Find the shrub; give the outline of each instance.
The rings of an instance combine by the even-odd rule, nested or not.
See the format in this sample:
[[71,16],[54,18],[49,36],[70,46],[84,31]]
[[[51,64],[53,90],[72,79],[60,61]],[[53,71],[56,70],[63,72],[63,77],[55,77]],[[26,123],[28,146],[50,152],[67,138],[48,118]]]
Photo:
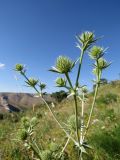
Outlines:
[[100,103],[108,105],[109,104],[115,102],[117,102],[118,98],[118,95],[117,94],[109,93],[105,95],[101,95],[97,100],[97,103],[100,104]]
[[64,91],[62,89],[61,91],[52,93],[51,96],[55,98],[58,102],[60,102],[67,97],[68,94]]
[[108,83],[108,80],[104,78],[101,78],[101,84],[104,85]]

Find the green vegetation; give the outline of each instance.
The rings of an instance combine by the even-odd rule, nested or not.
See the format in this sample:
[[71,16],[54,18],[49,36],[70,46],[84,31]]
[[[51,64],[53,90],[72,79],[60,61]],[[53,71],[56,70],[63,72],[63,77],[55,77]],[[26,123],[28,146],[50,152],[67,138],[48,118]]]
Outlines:
[[57,100],[59,102],[60,102],[66,98],[67,98],[67,94],[68,95],[65,91],[61,90],[62,91],[52,93],[51,96]]
[[[22,126],[22,122],[24,117],[29,117],[30,120],[38,114],[38,123],[35,127],[36,141],[38,145],[42,144],[42,146],[46,150],[41,154],[49,153],[49,150],[55,150],[54,147],[62,150],[61,146],[67,138],[59,128],[54,121],[52,117],[46,108],[38,106],[34,112],[30,109],[21,114],[20,113],[16,114],[19,115],[19,120],[15,123],[12,118],[11,113],[6,115],[4,112],[4,119],[0,119],[0,155],[2,160],[27,160],[32,159],[31,157],[32,153],[28,150],[23,147],[23,141],[17,141],[20,136],[20,130]],[[89,156],[84,157],[85,160],[120,160],[120,105],[119,94],[118,90],[119,86],[119,81],[115,82],[117,87],[114,91],[118,97],[117,102],[113,101],[108,104],[104,104],[101,102],[97,103],[96,106],[95,111],[92,117],[92,126],[89,133],[88,137],[88,141],[93,148],[88,150]],[[74,114],[73,105],[73,100],[71,99],[70,101],[66,100],[58,104],[54,109],[55,113],[61,122],[63,122],[71,126],[74,130],[75,124],[74,126],[75,120],[73,114]],[[65,150],[66,159],[75,160],[77,159],[77,152],[74,145],[71,141]],[[88,113],[89,109],[89,103],[93,97],[90,95],[88,95],[88,99],[85,108],[85,118]],[[111,82],[104,86],[99,89],[99,93],[107,87],[108,94],[112,89]],[[98,99],[102,96],[98,93]],[[51,145],[53,149],[49,149]],[[102,92],[103,96],[105,94]]]
[[[34,110],[29,110],[25,112],[18,116],[14,116],[17,114],[12,114],[11,120],[15,119],[14,121],[7,121],[6,125],[4,129],[4,124],[7,120],[1,114],[1,119],[2,123],[3,131],[0,136],[1,140],[6,141],[6,126],[9,134],[10,142],[7,146],[5,141],[5,146],[4,149],[0,148],[1,154],[1,158],[6,159],[6,155],[8,155],[9,159],[25,159],[31,160],[33,159],[40,160],[102,160],[106,159],[110,160],[115,159],[115,160],[119,159],[120,147],[120,142],[119,138],[120,128],[119,121],[120,123],[119,112],[120,107],[119,104],[119,94],[110,92],[103,94],[102,89],[103,91],[107,84],[110,88],[110,84],[104,79],[102,79],[102,74],[103,70],[107,68],[110,64],[103,57],[105,53],[106,49],[95,45],[92,45],[98,40],[92,32],[85,32],[77,36],[78,43],[77,46],[80,50],[80,55],[75,62],[69,58],[65,56],[59,56],[56,61],[55,66],[50,69],[51,72],[60,73],[58,74],[63,76],[56,79],[56,87],[61,87],[66,89],[67,93],[63,91],[54,93],[52,96],[57,99],[59,103],[56,105],[53,103],[48,103],[45,99],[43,91],[46,87],[46,84],[42,83],[37,79],[33,78],[29,78],[27,75],[26,70],[22,64],[17,64],[14,70],[18,72],[24,77],[26,85],[35,90],[37,94],[41,99],[44,103],[44,107],[39,107]],[[92,94],[88,93],[86,86],[81,86],[80,80],[82,64],[84,56],[87,53],[93,61],[93,73],[95,77],[94,84],[94,90]],[[74,67],[78,67],[75,84],[71,79],[70,73]],[[69,99],[62,101],[62,99],[68,97]],[[10,123],[13,122],[12,126],[9,124],[7,125],[8,122]],[[6,153],[4,150],[6,147]],[[99,96],[98,93],[98,88],[99,90]],[[103,85],[100,87],[101,83]]]

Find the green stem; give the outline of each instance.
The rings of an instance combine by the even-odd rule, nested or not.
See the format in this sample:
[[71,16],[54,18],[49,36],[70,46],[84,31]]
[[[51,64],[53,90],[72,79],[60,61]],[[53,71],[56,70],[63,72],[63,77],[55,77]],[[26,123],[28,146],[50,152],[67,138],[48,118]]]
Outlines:
[[39,154],[41,153],[41,152],[36,142],[34,140],[33,142],[37,149]]
[[78,110],[77,99],[76,95],[74,95],[75,109],[75,114],[76,128],[76,133],[79,146],[80,148],[80,139],[79,132],[79,128],[78,123],[79,125],[78,120]]
[[[50,112],[54,119],[62,130],[63,130],[66,135],[71,138],[71,139],[76,145],[77,143],[74,139],[74,138],[70,136],[60,123],[55,116],[52,110],[48,104],[43,97],[44,96],[41,96],[41,94],[38,89],[34,86],[33,88],[34,88],[37,93],[38,93],[39,97],[41,97],[42,101],[44,102]],[[27,81],[29,82],[29,79],[27,77],[23,72],[22,74]]]
[[65,75],[71,88],[72,90],[73,88],[73,86],[68,73],[65,73]]
[[34,152],[37,157],[41,160],[42,160],[41,156],[40,155],[33,146],[32,143],[29,143],[29,144],[31,148]]
[[96,99],[98,91],[99,84],[97,82],[95,90],[94,97],[92,105],[90,112],[89,117],[86,128],[83,138],[83,142],[88,131],[90,124],[93,111],[95,104]]
[[83,92],[82,102],[81,115],[81,127],[80,138],[80,142],[82,146],[83,143],[83,136],[84,122],[84,94]]
[[83,158],[83,156],[82,152],[83,153],[81,150],[80,156],[80,160],[83,160],[82,156]]
[[[90,112],[87,124],[85,132],[83,138],[83,142],[85,138],[85,136],[86,136],[90,125],[91,119],[93,112],[93,111],[95,104],[96,99],[98,91],[100,79],[101,79],[102,70],[99,70],[98,68],[97,82],[95,89],[93,101]],[[99,64],[97,59],[96,63],[97,61],[97,66],[99,69]]]
[[67,136],[71,138],[71,139],[76,145],[76,142],[67,132],[60,123],[55,116],[52,110],[44,99],[43,97],[42,99],[43,101],[49,110],[52,115],[54,119],[57,123],[62,130],[63,128],[64,134],[65,132]]
[[74,90],[73,86],[69,77],[69,74],[67,73],[65,74],[69,84],[71,88],[75,93],[74,97],[75,109],[75,115],[76,129],[76,134],[79,147],[80,149],[80,139],[79,132],[78,119],[78,108],[77,101],[76,92]]
[[83,59],[84,51],[83,49],[81,52],[80,59],[80,63],[79,64],[78,71],[76,81],[76,87],[78,87],[78,84],[80,83],[78,83],[80,75],[81,68]]
[[[70,138],[69,136],[60,154],[60,158],[62,156],[62,152],[63,154],[70,140]],[[72,132],[69,134],[72,135]]]

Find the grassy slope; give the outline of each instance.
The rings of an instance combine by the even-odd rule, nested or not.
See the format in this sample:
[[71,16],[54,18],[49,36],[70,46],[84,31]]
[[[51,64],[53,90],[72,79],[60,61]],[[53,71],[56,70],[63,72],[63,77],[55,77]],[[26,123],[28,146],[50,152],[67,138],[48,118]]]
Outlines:
[[[100,87],[98,98],[94,112],[95,113],[92,118],[92,127],[88,136],[88,142],[92,145],[93,149],[88,151],[90,156],[83,158],[86,160],[120,160],[120,99],[119,101],[120,93],[120,81],[117,81],[110,84],[105,85]],[[19,143],[16,145],[15,137],[20,125],[19,118],[21,115],[13,115],[4,120],[1,120],[0,127],[0,160],[27,160],[26,153],[21,144]],[[45,148],[48,148],[48,145],[52,139],[59,144],[64,144],[66,139],[63,132],[59,129],[57,125],[53,120],[49,112],[43,107],[38,109],[34,112],[31,110],[28,111],[21,116],[26,115],[32,117],[37,114],[39,117],[39,124],[36,129],[37,143],[41,142]],[[74,105],[72,99],[71,101],[65,100],[56,107],[55,111],[56,115],[61,122],[63,121],[66,122],[69,116],[74,113]],[[72,143],[70,143],[66,150],[69,154],[70,160],[75,160],[77,159],[74,148]],[[88,99],[86,103],[86,118],[89,111],[91,100],[92,102],[92,94],[90,94]],[[113,96],[108,96],[110,92]]]

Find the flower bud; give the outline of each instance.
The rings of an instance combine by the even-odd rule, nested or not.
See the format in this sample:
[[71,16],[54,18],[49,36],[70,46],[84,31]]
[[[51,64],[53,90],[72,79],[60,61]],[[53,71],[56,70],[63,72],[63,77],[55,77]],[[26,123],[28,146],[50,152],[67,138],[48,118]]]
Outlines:
[[98,60],[98,64],[96,64],[97,68],[101,70],[106,68],[111,64],[109,63],[105,60],[106,59],[101,58],[99,59]]
[[40,83],[39,86],[41,90],[45,89],[46,88],[46,84],[42,83]]
[[62,56],[60,56],[57,58],[56,65],[55,67],[51,67],[53,68],[48,71],[50,71],[58,73],[65,74],[71,71],[74,66],[75,66],[76,62],[72,62],[68,57]]
[[59,56],[57,59],[56,66],[57,70],[61,73],[66,73],[70,72],[74,65],[74,63],[67,57],[63,56]]
[[106,51],[101,47],[97,46],[93,46],[90,51],[89,54],[89,56],[93,59],[98,59],[104,55],[104,51]]
[[24,66],[21,64],[16,64],[15,69],[16,71],[21,72],[24,70]]
[[[82,45],[83,50],[89,49],[88,48],[92,43],[96,41],[94,33],[87,31],[85,32],[84,32],[80,35],[77,36],[77,38],[78,42]],[[76,46],[80,48],[81,48],[79,44]]]
[[66,80],[62,78],[58,77],[56,80],[57,87],[62,87],[66,86]]
[[29,80],[25,82],[29,85],[27,86],[34,87],[37,85],[38,82],[39,81],[33,78],[29,78]]
[[80,37],[81,41],[84,42],[93,41],[94,39],[94,34],[92,32],[86,31],[87,32],[83,32]]

